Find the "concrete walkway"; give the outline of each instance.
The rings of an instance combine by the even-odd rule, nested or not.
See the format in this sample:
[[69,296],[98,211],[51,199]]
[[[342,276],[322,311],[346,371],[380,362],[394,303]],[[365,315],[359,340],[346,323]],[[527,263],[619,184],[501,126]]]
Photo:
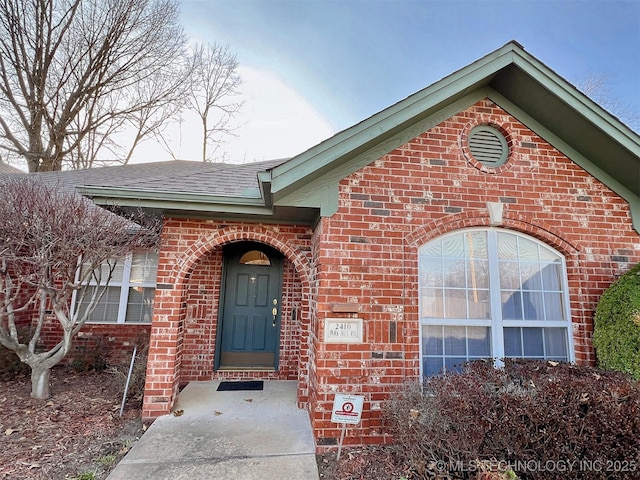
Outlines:
[[216,391],[219,381],[190,383],[179,395],[174,410],[184,410],[181,416],[168,415],[158,418],[111,473],[107,480],[159,480],[238,479],[285,480],[318,479],[313,437],[307,412],[296,408],[296,381],[265,381],[263,391]]

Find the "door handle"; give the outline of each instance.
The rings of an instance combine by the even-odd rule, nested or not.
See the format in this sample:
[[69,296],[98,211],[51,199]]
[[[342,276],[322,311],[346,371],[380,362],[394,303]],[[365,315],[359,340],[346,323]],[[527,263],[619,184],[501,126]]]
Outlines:
[[275,327],[276,325],[276,318],[278,311],[276,307],[275,306],[272,310],[273,319],[273,323],[272,326]]

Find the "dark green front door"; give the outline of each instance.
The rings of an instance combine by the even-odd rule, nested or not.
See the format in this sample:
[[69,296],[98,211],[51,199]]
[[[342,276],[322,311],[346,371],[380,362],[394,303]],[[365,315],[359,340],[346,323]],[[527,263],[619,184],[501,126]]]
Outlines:
[[218,362],[218,368],[276,368],[279,342],[282,264],[281,258],[276,251],[259,244],[244,244],[241,248],[230,251],[226,258],[226,277],[223,300]]

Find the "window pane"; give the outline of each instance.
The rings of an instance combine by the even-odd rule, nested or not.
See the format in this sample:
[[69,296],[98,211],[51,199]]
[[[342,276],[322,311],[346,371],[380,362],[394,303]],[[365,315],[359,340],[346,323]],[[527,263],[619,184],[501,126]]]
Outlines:
[[421,303],[422,301],[421,308],[422,308],[421,315],[423,317],[440,318],[444,318],[443,293],[442,289],[424,288],[422,290]]
[[446,258],[465,258],[464,238],[462,234],[456,234],[445,237],[442,242],[442,256]]
[[470,259],[467,264],[467,288],[477,289],[478,288],[489,288],[488,262],[484,260],[476,260]]
[[463,326],[444,326],[444,337],[445,355],[466,355],[466,328]]
[[440,287],[443,285],[443,274],[442,259],[437,259],[421,257],[421,261],[420,265],[421,271],[420,273],[421,277],[421,286]]
[[438,259],[442,258],[442,245],[439,239],[431,242],[421,248],[420,253],[421,256],[438,258]]
[[468,357],[485,358],[491,356],[490,329],[487,327],[467,327],[468,351]]
[[444,362],[443,358],[439,357],[426,357],[423,362],[423,375],[428,376],[433,376],[438,375],[442,373],[444,368]]
[[539,263],[535,263],[522,262],[520,265],[520,272],[521,278],[520,283],[522,290],[542,290],[542,278],[540,274],[541,267]]
[[503,291],[501,295],[502,309],[502,314],[503,320],[523,320],[522,301],[522,294],[519,290],[514,292],[508,291]]
[[514,290],[520,288],[520,278],[519,267],[518,263],[509,261],[499,261],[500,287],[503,289],[510,289]]
[[466,235],[468,258],[475,259],[488,259],[487,238],[486,232],[482,231],[476,231],[474,232],[467,232]]
[[[100,301],[90,315],[88,322],[95,322],[114,323],[118,321],[118,316],[121,288],[114,286],[108,286]],[[80,309],[80,314],[78,318],[82,318],[86,307],[90,301],[90,296],[93,292],[94,287],[90,287],[85,298],[85,303],[79,307]]]
[[152,319],[155,288],[149,287],[134,287],[129,289],[129,295],[126,314],[125,317],[125,322],[140,323],[150,323]]
[[540,292],[531,292],[526,291],[522,292],[524,315],[524,320],[544,320],[544,307],[543,294]]
[[567,351],[568,351],[567,332],[565,328],[544,328],[545,340],[546,357],[561,360],[568,360],[568,356]]
[[558,291],[562,289],[561,274],[561,265],[559,261],[551,264],[546,264],[542,266],[541,274],[544,287],[546,291],[553,290]]
[[243,254],[239,261],[239,264],[246,265],[262,265],[267,266],[271,265],[270,259],[264,252],[257,250],[253,250]]
[[[90,278],[89,281],[95,284],[96,280],[101,284],[106,283],[109,278],[109,272],[112,266],[106,262],[101,265],[101,268],[97,268],[95,272],[96,278]],[[123,262],[118,262],[113,270],[109,283],[121,283],[123,278],[124,266]],[[90,268],[88,264],[83,264],[83,272]]]
[[515,260],[518,258],[517,251],[517,240],[515,235],[502,232],[497,233],[498,252],[499,260]]
[[423,373],[428,376],[438,374],[445,366],[448,371],[455,371],[459,365],[463,364],[472,359],[487,358],[491,356],[490,337],[490,328],[483,327],[448,326],[438,325],[422,326]]
[[561,321],[565,320],[564,310],[563,305],[563,295],[560,293],[545,293],[544,295],[546,320],[555,321]]
[[537,358],[544,358],[544,345],[542,328],[522,328],[523,346],[523,357],[528,358],[534,357]]
[[465,261],[462,259],[456,260],[446,259],[443,261],[444,273],[444,286],[452,288],[466,288],[466,270]]
[[130,279],[130,283],[134,284],[151,283],[155,283],[156,281],[158,261],[158,255],[154,252],[146,252],[144,253],[137,253],[133,255],[131,267]]
[[466,308],[467,302],[467,290],[451,290],[444,290],[445,300],[445,313],[444,318],[453,319],[467,319],[467,314]]
[[489,290],[474,290],[468,292],[468,319],[490,319],[490,307]]
[[518,258],[521,260],[538,260],[538,244],[533,241],[521,236],[518,236]]
[[504,347],[505,357],[522,357],[522,348],[521,329],[519,328],[507,327],[509,328],[504,328],[503,334],[504,338]]
[[427,355],[443,355],[443,334],[441,325],[430,325],[423,327],[423,353]]
[[450,372],[461,372],[463,366],[468,360],[464,357],[445,357],[445,371]]

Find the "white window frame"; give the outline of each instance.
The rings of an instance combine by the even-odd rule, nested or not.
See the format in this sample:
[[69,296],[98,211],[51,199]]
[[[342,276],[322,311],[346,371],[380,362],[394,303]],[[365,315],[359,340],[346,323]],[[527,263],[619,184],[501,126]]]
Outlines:
[[[423,326],[463,326],[470,327],[477,326],[490,328],[490,354],[495,364],[499,365],[505,357],[504,350],[504,328],[513,327],[526,327],[561,328],[566,329],[568,362],[575,362],[575,356],[568,281],[565,256],[547,244],[535,238],[517,231],[493,227],[475,227],[453,231],[433,239],[421,246],[418,251],[418,259],[419,335],[420,375],[424,377]],[[486,232],[487,238],[487,251],[489,282],[489,297],[491,318],[487,320],[473,319],[459,319],[427,317],[422,317],[422,295],[420,251],[434,241],[441,240],[448,236],[459,235],[468,232]],[[561,259],[562,277],[563,311],[565,320],[560,321],[538,320],[502,320],[502,311],[498,248],[498,233],[505,233],[512,234],[536,243],[541,247],[556,254]]]
[[[107,288],[118,287],[120,291],[118,310],[117,318],[115,322],[87,320],[86,324],[103,325],[119,325],[123,324],[132,325],[149,325],[152,321],[134,322],[125,322],[128,305],[130,288],[137,287],[150,288],[157,289],[157,269],[158,265],[156,256],[156,274],[153,282],[131,283],[130,281],[134,254],[130,253],[123,260],[116,263],[123,266],[122,279],[117,281],[110,280]],[[72,298],[72,316],[77,306],[77,292],[74,290]],[[140,252],[137,254],[144,255],[148,259],[148,252]],[[90,285],[94,286],[98,285],[95,281],[91,280]]]

